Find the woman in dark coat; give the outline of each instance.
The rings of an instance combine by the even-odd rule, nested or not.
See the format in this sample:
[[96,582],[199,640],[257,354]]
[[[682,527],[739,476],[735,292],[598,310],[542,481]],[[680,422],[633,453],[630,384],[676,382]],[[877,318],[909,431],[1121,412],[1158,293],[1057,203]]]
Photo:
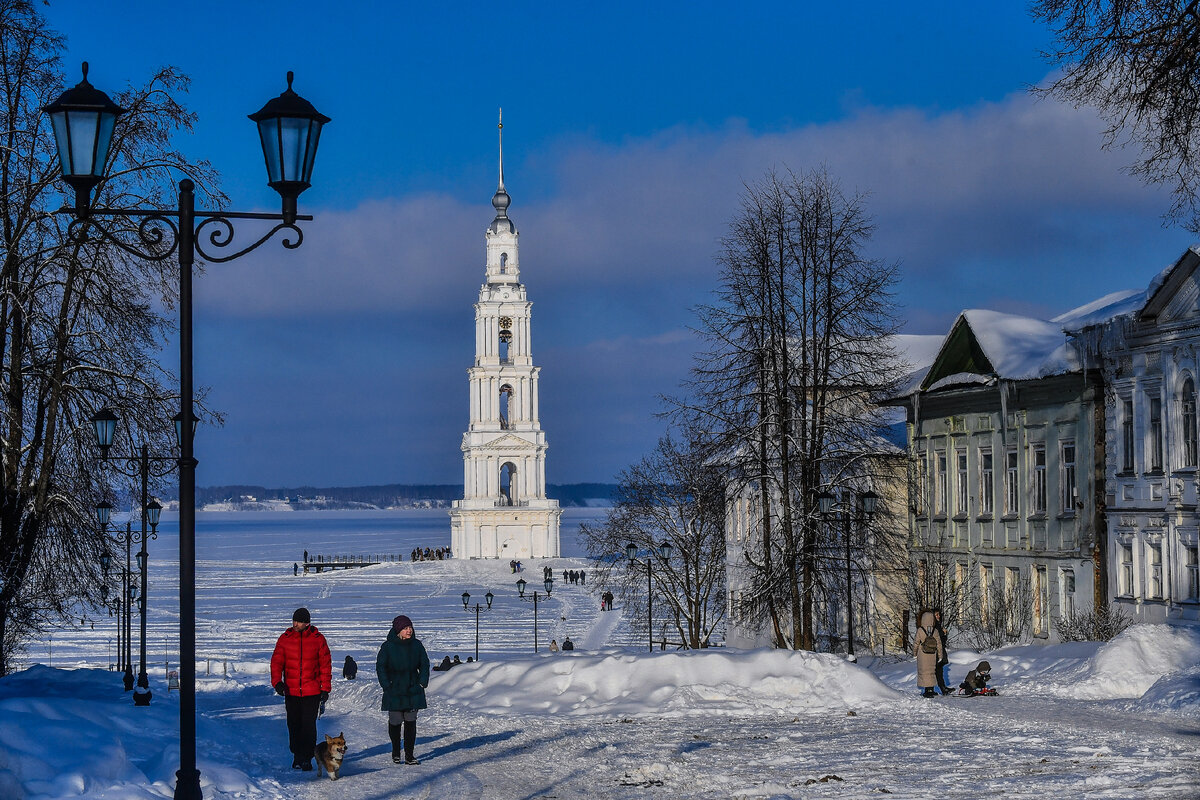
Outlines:
[[417,712],[427,707],[425,692],[430,676],[430,664],[426,650],[420,640],[415,638],[413,626],[409,617],[400,614],[393,621],[392,628],[378,653],[376,668],[378,681],[383,689],[382,709],[388,712],[388,727],[394,763],[401,763],[401,745],[403,749],[403,762],[409,764],[420,764],[414,753]]

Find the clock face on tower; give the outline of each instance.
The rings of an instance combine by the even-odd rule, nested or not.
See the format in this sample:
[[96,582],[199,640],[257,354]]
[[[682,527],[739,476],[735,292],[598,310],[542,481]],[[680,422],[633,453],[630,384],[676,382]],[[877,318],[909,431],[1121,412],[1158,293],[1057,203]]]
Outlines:
[[500,329],[505,330],[511,330],[512,326],[512,319],[509,317],[501,317],[499,320]]

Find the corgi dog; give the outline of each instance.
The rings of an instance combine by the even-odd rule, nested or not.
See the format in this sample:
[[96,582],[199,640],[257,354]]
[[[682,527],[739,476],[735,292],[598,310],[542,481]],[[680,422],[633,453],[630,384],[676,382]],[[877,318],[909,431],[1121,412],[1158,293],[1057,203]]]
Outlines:
[[344,756],[347,749],[343,733],[339,733],[336,737],[325,736],[325,741],[317,743],[314,754],[317,765],[317,772],[320,777],[323,768],[328,774],[331,780],[337,780],[339,771],[342,765]]

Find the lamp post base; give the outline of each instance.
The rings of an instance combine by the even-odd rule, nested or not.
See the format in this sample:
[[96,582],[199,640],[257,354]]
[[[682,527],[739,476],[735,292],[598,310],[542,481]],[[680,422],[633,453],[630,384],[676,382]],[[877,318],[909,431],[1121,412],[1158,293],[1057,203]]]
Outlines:
[[134,686],[135,679],[131,668],[128,668],[124,674],[123,679],[124,691],[131,691]]
[[148,689],[137,688],[134,692],[134,706],[149,706],[152,698],[152,692]]
[[178,770],[176,774],[177,778],[174,800],[202,800],[202,792],[200,784],[200,770]]

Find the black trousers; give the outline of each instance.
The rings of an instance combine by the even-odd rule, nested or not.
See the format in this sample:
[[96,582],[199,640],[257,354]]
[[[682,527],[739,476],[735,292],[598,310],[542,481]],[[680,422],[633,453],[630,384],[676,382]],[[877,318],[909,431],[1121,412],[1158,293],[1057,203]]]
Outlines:
[[304,697],[296,697],[288,695],[285,699],[290,748],[295,760],[302,763],[309,762],[313,758],[317,735],[316,724],[320,702],[320,694]]

